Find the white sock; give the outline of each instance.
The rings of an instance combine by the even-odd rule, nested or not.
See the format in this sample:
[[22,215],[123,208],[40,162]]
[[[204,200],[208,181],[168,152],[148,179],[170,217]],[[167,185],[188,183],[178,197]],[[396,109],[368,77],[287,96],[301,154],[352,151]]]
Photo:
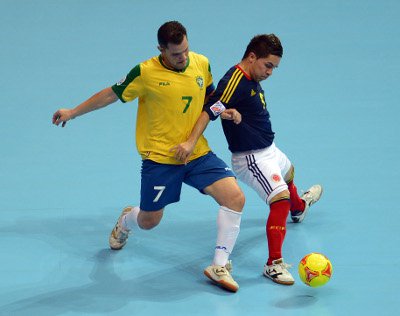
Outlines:
[[124,229],[133,230],[131,229],[138,228],[137,218],[140,210],[140,207],[136,206],[135,206],[133,207],[132,207],[131,211],[125,214],[121,219],[121,224]]
[[241,213],[230,209],[224,206],[221,206],[218,213],[217,220],[217,227],[218,231],[217,236],[217,241],[215,249],[215,253],[213,263],[213,265],[225,266],[233,249],[240,230]]

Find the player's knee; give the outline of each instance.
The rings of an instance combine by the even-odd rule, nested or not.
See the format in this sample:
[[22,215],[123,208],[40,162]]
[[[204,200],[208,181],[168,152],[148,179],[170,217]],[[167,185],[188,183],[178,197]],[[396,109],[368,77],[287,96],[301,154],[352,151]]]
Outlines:
[[232,193],[230,197],[228,198],[226,203],[224,203],[227,207],[238,212],[241,212],[244,207],[245,201],[245,196],[241,189],[238,186],[238,189],[233,192]]
[[245,197],[236,180],[232,177],[228,177],[217,181],[204,189],[205,193],[211,196],[216,200],[219,205],[225,206],[230,209],[239,212],[241,212],[244,206],[245,202]]

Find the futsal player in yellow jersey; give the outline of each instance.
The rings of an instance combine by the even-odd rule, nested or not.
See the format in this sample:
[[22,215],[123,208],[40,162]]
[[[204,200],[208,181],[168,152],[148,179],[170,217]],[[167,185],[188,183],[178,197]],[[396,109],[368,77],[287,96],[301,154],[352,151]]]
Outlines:
[[[188,137],[201,112],[206,95],[210,94],[213,90],[212,76],[207,58],[193,52],[188,52],[187,63],[182,69],[171,69],[165,64],[160,56],[154,57],[136,66],[121,82],[111,87],[123,103],[139,97],[136,133],[136,139],[138,150],[143,159],[149,159],[156,162],[171,164],[182,164],[175,157],[171,148],[183,141]],[[203,156],[210,151],[206,140],[202,135],[195,147],[193,159]]]
[[[142,158],[140,206],[129,206],[124,209],[110,235],[109,241],[111,249],[120,250],[126,243],[130,232],[140,229],[152,229],[160,223],[166,205],[179,201],[183,182],[197,189],[202,193],[212,196],[219,205],[217,220],[217,239],[212,263],[203,271],[206,276],[227,290],[236,292],[239,286],[230,273],[229,256],[233,249],[240,229],[241,214],[244,204],[244,196],[230,168],[210,150],[205,138],[201,136],[194,149],[194,154],[188,161],[178,146],[188,138],[202,110],[204,102],[214,89],[209,63],[206,57],[189,51],[186,29],[177,20],[164,23],[159,29],[157,36],[161,54],[141,63],[132,69],[127,76],[118,83],[102,90],[74,108],[57,110],[53,115],[53,123],[64,127],[67,121],[120,100],[126,102],[138,98],[138,110],[136,132],[136,140],[137,148]],[[222,113],[221,118],[232,119],[228,113]]]

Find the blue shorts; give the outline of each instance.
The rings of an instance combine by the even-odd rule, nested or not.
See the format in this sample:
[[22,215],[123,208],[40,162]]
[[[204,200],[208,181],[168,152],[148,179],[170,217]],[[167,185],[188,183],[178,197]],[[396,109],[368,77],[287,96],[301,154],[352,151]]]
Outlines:
[[141,174],[141,195],[140,208],[144,211],[155,211],[163,208],[167,205],[179,201],[183,182],[197,189],[204,194],[203,190],[208,186],[221,179],[228,177],[235,177],[230,168],[220,159],[214,153],[210,152],[205,155],[190,162],[186,165],[176,165],[162,164],[149,160],[143,160]]

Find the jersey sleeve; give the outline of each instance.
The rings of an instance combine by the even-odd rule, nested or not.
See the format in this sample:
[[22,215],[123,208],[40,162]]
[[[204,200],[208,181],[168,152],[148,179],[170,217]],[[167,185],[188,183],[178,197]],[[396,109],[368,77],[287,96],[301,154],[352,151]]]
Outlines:
[[215,87],[213,83],[211,83],[208,87],[207,85],[206,92],[206,96],[209,96],[215,89]]
[[215,120],[225,109],[230,108],[234,108],[239,100],[238,97],[241,93],[236,93],[242,78],[243,74],[240,70],[235,67],[231,67],[224,76],[219,82],[217,87],[213,94],[210,97],[208,101],[202,109],[207,112],[211,120]]
[[217,87],[215,91],[211,94],[207,102],[203,107],[203,111],[207,112],[209,116],[210,120],[216,120],[219,116],[227,107],[227,103],[222,101],[222,96],[227,86],[228,80],[228,78],[227,73],[219,82]]
[[133,100],[142,94],[143,88],[144,87],[142,78],[141,73],[141,69],[140,64],[132,69],[125,78],[122,79],[111,87],[120,100],[125,103]]
[[208,69],[206,79],[206,96],[210,95],[215,89],[215,87],[213,83],[213,79],[212,75],[211,68],[210,64],[208,62]]

